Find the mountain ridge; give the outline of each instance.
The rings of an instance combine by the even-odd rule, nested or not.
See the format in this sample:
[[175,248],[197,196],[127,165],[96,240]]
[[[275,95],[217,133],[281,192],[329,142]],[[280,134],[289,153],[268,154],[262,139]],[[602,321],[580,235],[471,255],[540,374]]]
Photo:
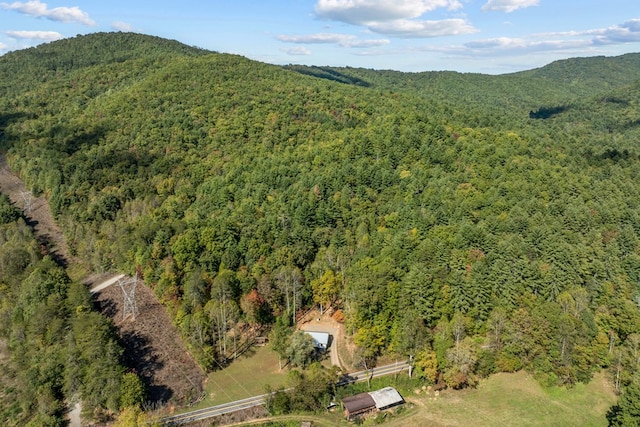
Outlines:
[[[625,357],[639,341],[640,315],[636,301],[640,294],[640,96],[638,56],[569,60],[515,75],[493,76],[447,72],[405,73],[348,68],[281,66],[266,64],[235,55],[212,53],[140,35],[112,33],[88,36],[0,58],[0,129],[0,150],[33,193],[46,196],[75,256],[97,271],[114,270],[140,275],[165,305],[195,358],[206,371],[232,360],[230,336],[248,325],[286,328],[300,307],[334,304],[342,313],[357,349],[351,363],[372,362],[382,354],[415,355],[417,374],[427,382],[443,381],[452,388],[471,386],[491,372],[529,370],[541,383],[570,385],[588,381],[597,369],[619,369],[620,388],[633,383],[634,361]],[[1,321],[14,321],[6,306]],[[92,52],[76,63],[77,52]],[[127,52],[113,53],[118,46],[128,46]]]

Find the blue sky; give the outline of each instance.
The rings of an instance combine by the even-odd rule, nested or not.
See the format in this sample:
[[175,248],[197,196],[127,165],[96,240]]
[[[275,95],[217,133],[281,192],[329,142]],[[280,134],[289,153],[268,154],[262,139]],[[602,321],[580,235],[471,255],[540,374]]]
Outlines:
[[62,38],[99,31],[133,31],[177,40],[183,43],[215,51],[238,54],[266,63],[364,67],[416,72],[420,71],[447,70],[496,74],[535,68],[561,58],[602,55],[611,56],[640,51],[640,4],[635,0],[238,0],[219,1],[113,0],[108,1],[50,0],[0,1],[0,54]]

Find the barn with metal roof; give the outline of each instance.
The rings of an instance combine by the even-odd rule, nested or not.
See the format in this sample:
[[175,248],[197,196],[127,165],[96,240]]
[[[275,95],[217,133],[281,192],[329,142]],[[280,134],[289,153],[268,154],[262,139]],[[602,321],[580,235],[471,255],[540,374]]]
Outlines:
[[345,409],[345,414],[348,419],[352,419],[359,415],[365,414],[370,412],[376,409],[375,401],[373,399],[370,394],[365,392],[366,393],[360,393],[356,395],[347,397],[342,399],[342,402]]
[[404,403],[402,396],[392,387],[386,387],[376,391],[362,393],[341,399],[345,410],[345,416],[350,420],[358,416],[379,410],[383,410],[391,408]]
[[382,410],[396,406],[404,403],[404,400],[397,390],[392,387],[385,387],[385,388],[375,391],[369,393],[373,399],[378,410]]

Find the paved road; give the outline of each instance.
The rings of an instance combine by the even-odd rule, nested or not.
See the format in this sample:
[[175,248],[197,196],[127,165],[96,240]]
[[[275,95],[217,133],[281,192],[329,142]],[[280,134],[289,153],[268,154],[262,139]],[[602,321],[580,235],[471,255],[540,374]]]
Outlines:
[[[254,407],[264,405],[268,395],[264,394],[224,404],[214,406],[177,415],[166,417],[161,420],[162,424],[166,426],[175,426],[206,419]],[[370,371],[360,371],[344,375],[337,385],[342,386],[352,383],[366,381],[369,376],[376,378],[382,376],[401,372],[408,369],[409,366],[407,360],[393,364],[375,368]]]
[[264,405],[268,395],[264,394],[224,404],[189,412],[183,414],[166,417],[162,420],[163,425],[168,426],[173,426],[180,425],[234,412],[258,406]]
[[368,377],[375,378],[387,375],[398,373],[409,369],[408,361],[403,361],[392,364],[374,368],[370,370],[364,370],[344,375],[337,384],[338,386],[342,386],[353,383],[358,382],[366,381]]

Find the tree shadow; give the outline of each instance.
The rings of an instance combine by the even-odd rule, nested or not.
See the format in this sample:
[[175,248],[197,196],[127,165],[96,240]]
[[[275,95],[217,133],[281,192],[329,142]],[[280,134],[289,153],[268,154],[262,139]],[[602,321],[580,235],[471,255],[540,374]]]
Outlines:
[[128,367],[134,370],[145,385],[147,392],[147,401],[156,404],[162,404],[166,403],[171,399],[173,392],[170,388],[155,383],[154,372],[165,366],[151,345],[147,337],[138,331],[124,331],[121,336],[121,344],[124,348],[123,363]]
[[371,87],[371,83],[357,77],[349,75],[336,69],[329,67],[311,66],[289,65],[284,67],[301,74],[344,84],[354,85],[364,87]]
[[547,119],[551,118],[568,110],[570,107],[562,105],[564,106],[545,107],[541,107],[535,111],[530,111],[529,116],[530,119]]
[[94,309],[99,312],[106,317],[111,318],[109,319],[114,319],[118,312],[117,304],[114,300],[109,298],[105,299],[100,299],[94,298]]
[[[68,261],[66,257],[57,250],[55,249],[55,245],[52,238],[47,234],[37,234],[36,239],[43,253],[49,256],[55,263],[64,268],[68,268]],[[30,217],[25,217],[27,224],[35,231],[35,226],[40,222]]]
[[7,124],[13,120],[28,116],[27,115],[26,113],[20,112],[21,113],[16,113],[0,114],[0,129],[4,128]]
[[337,383],[335,384],[338,386],[342,386],[355,383],[358,381],[358,376],[353,376],[349,374],[344,374],[339,378]]
[[12,121],[23,118],[29,116],[24,113],[7,113],[3,114],[0,114],[0,150],[5,150],[10,147],[5,145],[5,129],[8,124]]

